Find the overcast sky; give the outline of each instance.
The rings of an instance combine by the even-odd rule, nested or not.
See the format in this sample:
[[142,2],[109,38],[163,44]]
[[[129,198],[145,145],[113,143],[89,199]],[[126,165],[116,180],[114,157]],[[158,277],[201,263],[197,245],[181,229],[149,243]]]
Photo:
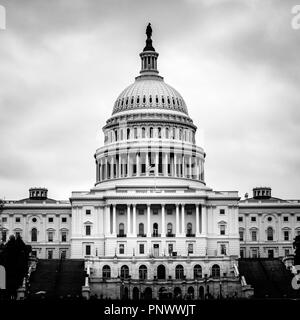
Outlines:
[[114,102],[120,92],[133,81],[140,68],[139,54],[145,45],[145,27],[149,21],[153,25],[153,44],[159,55],[158,68],[165,81],[179,91],[185,99],[191,117],[198,128],[198,144],[204,147],[207,154],[205,167],[206,183],[216,190],[238,190],[241,197],[255,186],[270,186],[273,190],[273,195],[282,198],[300,198],[300,31],[291,28],[292,13],[291,8],[300,1],[274,0],[255,1],[171,0],[146,1],[140,0],[63,0],[59,1],[33,0],[0,0],[0,4],[6,7],[7,30],[0,30],[0,197],[15,199],[27,197],[29,187],[37,186],[47,187],[51,198],[66,199],[76,190],[89,190],[95,184],[95,165],[93,155],[96,149],[103,144],[102,126],[111,114]]

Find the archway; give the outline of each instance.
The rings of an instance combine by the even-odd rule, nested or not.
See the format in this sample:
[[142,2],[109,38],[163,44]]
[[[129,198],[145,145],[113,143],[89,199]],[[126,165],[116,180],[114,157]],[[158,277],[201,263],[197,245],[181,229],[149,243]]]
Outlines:
[[204,298],[204,287],[202,286],[200,286],[199,291],[199,299],[203,300]]
[[163,279],[163,281],[166,277],[166,273],[165,266],[163,265],[159,265],[157,268],[157,278],[159,279]]
[[174,292],[174,299],[181,299],[182,298],[182,294],[181,289],[180,287],[175,287]]
[[168,299],[168,292],[166,288],[165,287],[161,287],[159,290],[158,295],[159,295],[158,299],[159,297],[159,300],[164,300]]
[[144,299],[147,300],[152,300],[152,289],[149,287],[147,287],[144,292]]
[[191,285],[188,289],[187,294],[187,299],[192,300],[194,300],[194,289]]
[[139,300],[140,296],[139,298],[139,289],[136,287],[133,288],[132,296],[133,300]]

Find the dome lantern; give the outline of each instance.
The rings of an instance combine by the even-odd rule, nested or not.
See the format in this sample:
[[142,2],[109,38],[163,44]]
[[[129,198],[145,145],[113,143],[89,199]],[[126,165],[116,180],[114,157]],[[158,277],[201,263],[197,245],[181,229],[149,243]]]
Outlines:
[[146,41],[146,45],[141,54],[140,52],[141,62],[141,69],[140,73],[141,75],[145,74],[150,75],[156,75],[158,74],[157,65],[157,59],[159,54],[156,52],[152,45],[152,41],[151,37],[152,35],[152,31],[151,24],[149,23],[146,29],[146,33],[147,37]]

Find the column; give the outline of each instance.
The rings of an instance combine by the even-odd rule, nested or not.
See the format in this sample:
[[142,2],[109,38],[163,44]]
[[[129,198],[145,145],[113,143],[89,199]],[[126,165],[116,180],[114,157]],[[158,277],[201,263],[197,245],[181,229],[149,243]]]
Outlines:
[[197,202],[196,207],[196,237],[200,235],[199,228],[199,205]]
[[114,155],[112,155],[111,158],[111,178],[114,178],[115,177],[114,170]]
[[136,155],[136,176],[140,176],[140,157],[138,152]]
[[181,232],[184,237],[186,233],[185,230],[185,207],[183,203],[181,206],[181,231]]
[[168,176],[168,153],[165,153],[165,165],[164,176]]
[[109,158],[105,157],[105,177],[106,181],[108,178],[108,159]]
[[200,166],[199,159],[197,159],[196,164],[196,179],[199,180],[200,180]]
[[99,175],[100,181],[104,180],[103,179],[103,177],[102,173],[103,169],[102,164],[103,166],[102,159],[100,159],[100,168],[99,172],[100,170]]
[[119,154],[118,163],[118,178],[122,177],[121,176],[121,169],[122,161],[121,154]]
[[114,203],[113,208],[113,236],[116,236],[116,206]]
[[206,205],[201,205],[201,217],[202,221],[201,222],[202,228],[201,233],[205,235],[207,234],[207,209]]
[[111,206],[107,205],[105,207],[105,234],[107,235],[111,235],[111,229],[110,224],[111,226],[110,217],[110,207]]
[[127,235],[128,237],[131,233],[131,221],[130,210],[131,212],[130,204],[127,204]]
[[161,236],[164,237],[165,237],[165,206],[166,205],[162,204],[162,220],[161,224],[162,222],[161,231]]
[[147,150],[146,155],[146,166],[145,164],[146,170],[146,176],[149,176],[149,169],[148,171],[149,163],[149,154]]
[[133,227],[132,234],[135,238],[136,237],[136,233],[137,235],[136,230],[136,204],[133,204]]
[[147,237],[151,237],[150,221],[150,204],[147,204]]
[[179,206],[180,205],[176,204],[176,236],[178,236],[180,232],[179,225]]
[[127,156],[127,177],[130,177],[131,175],[130,160],[130,153],[128,153]]
[[159,154],[157,151],[155,154],[155,176],[158,176],[158,172],[159,162]]
[[174,169],[173,173],[176,178],[177,176],[177,163],[176,159],[177,159],[175,152],[174,155]]

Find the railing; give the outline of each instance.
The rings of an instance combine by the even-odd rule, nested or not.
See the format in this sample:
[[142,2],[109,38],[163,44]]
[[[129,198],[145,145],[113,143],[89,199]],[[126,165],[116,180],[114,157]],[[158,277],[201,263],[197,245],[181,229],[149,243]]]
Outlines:
[[186,237],[195,237],[195,234],[189,233],[188,234],[187,232]]
[[126,237],[128,235],[124,234],[117,234],[117,237]]
[[175,234],[171,233],[167,233],[166,236],[169,237],[175,237]]
[[139,234],[136,236],[141,237],[146,237],[146,234]]
[[152,233],[152,237],[160,237],[162,235],[157,233]]

